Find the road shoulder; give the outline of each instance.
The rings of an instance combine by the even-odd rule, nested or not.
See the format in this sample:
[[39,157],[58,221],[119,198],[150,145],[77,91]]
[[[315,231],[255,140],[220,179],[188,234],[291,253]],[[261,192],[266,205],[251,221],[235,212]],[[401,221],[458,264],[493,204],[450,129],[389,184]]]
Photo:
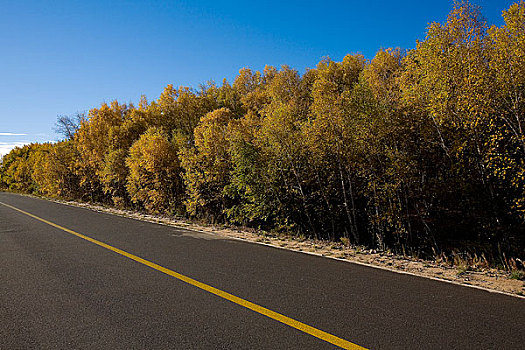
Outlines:
[[147,214],[82,202],[36,197],[66,205],[84,208],[128,218],[180,228],[184,228],[202,234],[206,234],[250,242],[303,253],[322,256],[324,257],[386,270],[398,273],[413,275],[436,280],[508,295],[525,299],[525,281],[511,278],[511,273],[493,268],[479,267],[470,268],[453,266],[448,262],[440,261],[433,261],[399,256],[389,253],[367,250],[361,247],[350,247],[338,242],[323,241],[278,235],[231,227],[204,225],[168,216]]

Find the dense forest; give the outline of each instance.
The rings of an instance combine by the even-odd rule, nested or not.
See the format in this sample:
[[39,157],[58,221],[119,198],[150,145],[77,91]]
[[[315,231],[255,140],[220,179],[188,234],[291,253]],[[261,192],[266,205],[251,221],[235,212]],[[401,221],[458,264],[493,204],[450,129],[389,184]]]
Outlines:
[[446,22],[429,24],[425,39],[412,50],[381,49],[371,61],[359,54],[347,55],[340,63],[327,58],[302,74],[288,66],[266,67],[262,73],[243,68],[233,82],[208,83],[197,88],[167,86],[157,100],[149,102],[144,96],[137,106],[114,101],[79,115],[58,117],[57,130],[66,137],[61,142],[29,145],[14,149],[3,157],[0,169],[0,189],[98,203],[124,208],[188,217],[210,222],[245,226],[321,239],[338,240],[377,249],[429,257],[458,251],[482,254],[493,263],[502,257],[524,257],[525,241],[525,1],[518,2],[503,13],[504,26],[488,26],[478,8],[467,2],[456,3]]

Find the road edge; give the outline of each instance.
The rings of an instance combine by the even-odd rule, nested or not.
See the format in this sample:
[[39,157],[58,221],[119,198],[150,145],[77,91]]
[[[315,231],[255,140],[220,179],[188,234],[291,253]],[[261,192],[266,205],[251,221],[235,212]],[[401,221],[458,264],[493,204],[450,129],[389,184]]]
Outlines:
[[390,272],[438,281],[456,285],[485,291],[490,293],[494,293],[504,295],[521,299],[525,299],[525,295],[521,295],[471,284],[464,283],[437,277],[406,271],[349,259],[335,257],[316,252],[306,251],[250,239],[248,237],[242,238],[222,234],[219,232],[212,232],[190,227],[190,225],[179,224],[174,222],[168,223],[139,216],[134,216],[130,213],[142,215],[142,213],[136,212],[129,210],[122,210],[131,214],[127,215],[114,211],[118,209],[89,203],[84,203],[76,201],[69,201],[58,199],[21,193],[17,193],[5,191],[7,193],[44,200],[58,204],[85,209],[96,212],[100,212],[138,221],[162,225],[162,226],[175,227],[186,230],[205,234],[213,236],[220,236],[226,239],[230,239],[279,249],[299,253],[315,256],[358,265]]

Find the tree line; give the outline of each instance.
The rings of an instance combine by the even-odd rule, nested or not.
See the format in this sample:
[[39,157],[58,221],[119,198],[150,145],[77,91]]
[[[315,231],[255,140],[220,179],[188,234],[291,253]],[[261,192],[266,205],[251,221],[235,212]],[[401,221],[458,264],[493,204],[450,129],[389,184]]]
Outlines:
[[66,137],[62,142],[26,145],[4,156],[0,168],[0,188],[47,196],[103,203],[115,206],[196,218],[210,222],[241,225],[357,244],[380,249],[430,256],[457,249],[485,254],[489,260],[505,255],[523,258],[525,239],[525,1],[519,1],[503,12],[504,26],[489,26],[476,7],[467,2],[456,3],[445,24],[433,23],[428,28],[425,39],[412,50],[381,49],[371,61],[359,54],[347,55],[340,63],[327,58],[302,74],[286,65],[279,69],[268,66],[261,72],[243,68],[233,82],[208,83],[197,88],[167,86],[157,100],[150,102],[143,96],[137,106],[114,101],[73,117],[59,117],[57,128]]

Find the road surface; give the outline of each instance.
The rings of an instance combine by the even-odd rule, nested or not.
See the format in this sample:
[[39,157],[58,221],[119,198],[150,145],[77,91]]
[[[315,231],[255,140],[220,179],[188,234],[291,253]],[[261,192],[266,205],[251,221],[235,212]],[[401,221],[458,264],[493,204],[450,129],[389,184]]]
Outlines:
[[378,349],[523,349],[525,342],[525,300],[495,293],[329,259],[116,216],[29,197],[0,192],[0,349],[335,349],[339,347]]

